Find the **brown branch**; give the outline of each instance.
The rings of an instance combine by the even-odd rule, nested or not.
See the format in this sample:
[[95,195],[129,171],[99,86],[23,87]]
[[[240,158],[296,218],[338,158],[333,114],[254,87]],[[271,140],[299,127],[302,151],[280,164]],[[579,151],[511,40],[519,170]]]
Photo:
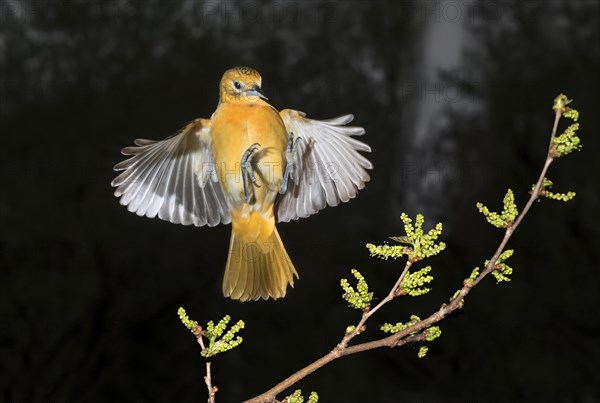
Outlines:
[[[218,387],[212,385],[211,372],[211,362],[206,360],[206,375],[204,376],[204,380],[207,387],[208,392],[208,396],[207,403],[216,403],[215,395],[218,390]],[[203,351],[206,348],[204,343],[202,333],[202,328],[195,321],[192,330],[193,334],[195,335],[200,346]]]
[[516,219],[506,230],[505,234],[498,248],[486,267],[474,281],[473,286],[477,284],[488,274],[494,269],[499,255],[501,254],[512,235],[530,209],[533,204],[541,195],[543,181],[550,166],[554,159],[553,147],[553,143],[552,141],[556,134],[558,123],[562,114],[560,110],[555,112],[555,118],[551,134],[550,142],[544,166],[536,183],[528,201],[523,209]]
[[277,401],[276,396],[308,375],[332,361],[344,356],[383,347],[393,348],[414,342],[423,341],[426,337],[426,329],[438,322],[463,305],[465,296],[485,277],[495,269],[498,258],[503,251],[514,232],[530,209],[535,201],[540,197],[546,172],[554,159],[553,140],[556,134],[558,123],[563,112],[557,109],[551,134],[549,147],[544,166],[531,194],[524,208],[511,225],[507,227],[503,238],[493,256],[485,268],[474,281],[466,279],[458,293],[452,298],[449,304],[442,304],[440,308],[428,317],[387,337],[373,341],[363,343],[348,347],[348,343],[364,330],[364,324],[374,313],[391,300],[398,296],[397,290],[402,280],[408,271],[412,263],[409,259],[402,273],[386,297],[371,310],[367,307],[363,311],[361,319],[353,330],[346,333],[341,342],[330,352],[292,375],[266,392],[245,402],[248,403],[272,403]]
[[370,317],[384,305],[393,299],[398,296],[397,291],[403,278],[404,278],[413,262],[408,260],[403,271],[398,278],[386,297],[382,300],[372,309],[368,306],[364,309],[360,320],[352,331],[347,332],[334,349],[324,356],[288,377],[271,389],[261,395],[246,401],[246,403],[253,403],[266,402],[270,403],[275,402],[277,394],[282,392],[316,370],[344,355],[348,355],[348,351],[354,347],[347,347],[348,343],[355,337],[364,331],[364,324]]
[[382,300],[372,309],[368,306],[363,310],[363,313],[361,319],[357,324],[352,331],[346,333],[346,334],[336,348],[343,350],[347,347],[348,342],[364,331],[364,325],[367,320],[384,305],[393,299],[398,296],[397,291],[403,279],[407,273],[413,262],[408,260],[403,271],[398,278],[386,297]]

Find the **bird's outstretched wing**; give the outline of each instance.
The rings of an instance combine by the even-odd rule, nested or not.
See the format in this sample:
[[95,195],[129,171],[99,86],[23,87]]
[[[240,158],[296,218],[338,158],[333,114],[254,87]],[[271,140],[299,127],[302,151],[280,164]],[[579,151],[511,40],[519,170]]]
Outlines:
[[340,201],[345,202],[355,197],[359,189],[362,189],[370,178],[366,170],[372,168],[371,162],[358,151],[371,152],[370,146],[352,137],[365,134],[362,127],[344,126],[353,120],[353,115],[346,115],[331,119],[319,121],[306,118],[303,112],[287,109],[279,112],[289,134],[293,134],[294,146],[291,159],[295,166],[294,172],[290,175],[287,191],[281,196],[277,210],[278,221],[285,222],[309,216],[328,206],[337,206]]
[[120,203],[139,216],[156,217],[178,224],[201,226],[205,225],[214,226],[220,223],[228,224],[231,220],[229,210],[215,173],[212,159],[210,133],[210,120],[196,119],[185,126],[173,136],[161,141],[141,139],[135,140],[136,146],[124,148],[121,153],[132,157],[114,166],[115,171],[124,171],[110,183],[116,189],[114,195],[120,198]]

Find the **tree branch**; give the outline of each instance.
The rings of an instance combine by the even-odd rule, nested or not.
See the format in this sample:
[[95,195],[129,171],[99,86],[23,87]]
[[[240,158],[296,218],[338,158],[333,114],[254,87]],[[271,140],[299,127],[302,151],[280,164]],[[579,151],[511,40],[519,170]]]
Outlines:
[[355,325],[354,329],[346,333],[340,342],[334,349],[324,356],[298,371],[268,391],[259,396],[246,401],[246,403],[275,402],[277,394],[283,391],[318,369],[330,362],[342,356],[350,354],[347,352],[352,349],[347,347],[348,343],[355,337],[364,331],[364,324],[370,317],[384,305],[393,299],[398,296],[397,290],[402,280],[407,274],[412,262],[408,260],[403,271],[398,278],[386,297],[382,300],[372,309],[368,306],[364,309],[360,321]]
[[[219,391],[217,387],[212,385],[211,372],[211,362],[206,360],[206,375],[204,376],[204,380],[207,387],[208,392],[208,396],[207,403],[216,403],[215,396],[216,392]],[[199,344],[202,350],[205,350],[205,346],[202,335],[202,328],[195,321],[192,330],[193,333],[196,337]]]
[[410,258],[407,262],[403,271],[386,297],[372,309],[365,307],[361,318],[353,330],[346,333],[338,345],[330,352],[292,375],[266,392],[245,402],[248,403],[272,403],[277,401],[276,396],[308,375],[332,361],[344,356],[383,347],[393,348],[414,342],[423,341],[427,336],[426,329],[442,320],[446,316],[463,305],[465,296],[490,273],[497,268],[496,265],[499,258],[516,229],[527,214],[535,201],[539,198],[543,189],[543,182],[549,168],[555,157],[553,143],[562,111],[555,109],[555,118],[550,138],[550,142],[545,162],[539,177],[524,208],[514,221],[507,227],[503,238],[495,252],[483,271],[472,282],[469,278],[464,281],[463,286],[451,299],[449,304],[442,304],[439,309],[428,317],[387,337],[373,341],[363,343],[348,347],[348,343],[363,331],[365,322],[384,305],[399,295],[398,289],[412,264]]

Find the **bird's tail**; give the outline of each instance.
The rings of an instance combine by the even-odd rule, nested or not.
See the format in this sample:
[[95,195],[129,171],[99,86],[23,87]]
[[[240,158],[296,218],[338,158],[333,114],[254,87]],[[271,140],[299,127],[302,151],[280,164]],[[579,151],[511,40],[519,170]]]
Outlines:
[[274,218],[267,219],[257,211],[252,211],[245,217],[232,213],[232,232],[229,253],[223,283],[223,294],[227,297],[242,301],[273,298],[277,299],[285,296],[288,284],[293,286],[294,276],[298,279],[298,275],[286,251],[275,226]]

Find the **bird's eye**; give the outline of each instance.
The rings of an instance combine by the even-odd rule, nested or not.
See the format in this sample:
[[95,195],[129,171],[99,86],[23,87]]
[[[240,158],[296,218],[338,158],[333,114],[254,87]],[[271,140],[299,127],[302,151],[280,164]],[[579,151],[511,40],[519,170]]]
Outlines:
[[240,90],[242,87],[241,83],[237,81],[235,81],[234,80],[233,85],[236,90]]

